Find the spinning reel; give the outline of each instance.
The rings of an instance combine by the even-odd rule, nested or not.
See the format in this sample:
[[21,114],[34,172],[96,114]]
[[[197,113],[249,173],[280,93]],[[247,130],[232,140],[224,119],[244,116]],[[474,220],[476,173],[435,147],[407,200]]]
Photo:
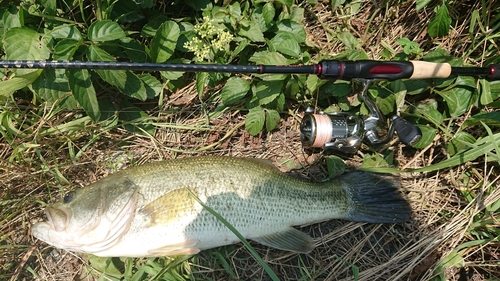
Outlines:
[[420,129],[397,115],[393,115],[390,119],[390,123],[388,126],[384,116],[373,101],[368,96],[368,90],[370,83],[374,80],[368,79],[352,79],[363,84],[359,96],[369,109],[369,114],[365,116],[361,116],[345,112],[326,113],[322,112],[314,113],[314,108],[307,108],[306,113],[300,125],[300,134],[302,143],[305,148],[319,148],[323,149],[325,153],[336,153],[351,154],[355,153],[363,142],[375,148],[387,143],[391,140],[396,131],[401,142],[407,145],[412,146],[420,140],[422,133]]

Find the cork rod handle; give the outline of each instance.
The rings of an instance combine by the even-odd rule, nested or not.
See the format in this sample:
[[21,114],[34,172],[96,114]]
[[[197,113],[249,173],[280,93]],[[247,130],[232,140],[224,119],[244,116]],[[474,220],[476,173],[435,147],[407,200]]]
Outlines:
[[452,69],[450,64],[446,63],[435,63],[420,61],[410,61],[413,65],[413,73],[410,79],[415,79],[438,78],[447,78],[451,75]]

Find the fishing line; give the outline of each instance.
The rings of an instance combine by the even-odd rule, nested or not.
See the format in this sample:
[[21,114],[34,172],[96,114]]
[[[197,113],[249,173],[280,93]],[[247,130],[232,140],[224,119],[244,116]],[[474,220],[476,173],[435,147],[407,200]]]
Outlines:
[[316,132],[317,132],[315,136],[314,141],[311,146],[311,147],[316,148],[320,148],[324,147],[324,144],[330,142],[332,138],[333,129],[332,122],[332,121],[328,115],[316,114],[312,114],[312,116],[314,120],[316,128]]

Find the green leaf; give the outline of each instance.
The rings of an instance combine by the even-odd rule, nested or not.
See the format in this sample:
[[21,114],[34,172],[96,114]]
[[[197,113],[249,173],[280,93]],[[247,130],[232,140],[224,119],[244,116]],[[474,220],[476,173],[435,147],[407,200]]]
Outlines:
[[45,8],[44,12],[51,15],[54,15],[57,7],[57,1],[55,0],[42,0],[44,1],[40,1],[40,4],[44,6]]
[[[251,19],[253,23],[257,24],[261,32],[267,32],[270,26],[269,22],[268,24],[264,18],[263,11],[261,7],[258,7],[253,11],[251,15]],[[232,16],[231,19],[231,24],[232,26],[236,26],[238,22],[241,17],[241,15],[237,15],[239,16]]]
[[238,35],[246,37],[252,41],[255,42],[264,42],[265,40],[263,33],[259,26],[257,22],[245,22],[249,24],[245,27],[242,19],[240,27],[237,33]]
[[348,31],[344,31],[337,34],[337,38],[344,44],[347,49],[351,49],[352,50],[357,49],[360,45],[359,41],[349,32]]
[[427,126],[417,125],[420,129],[422,133],[422,138],[414,145],[413,146],[414,148],[421,149],[426,147],[433,142],[434,138],[437,134],[437,130],[434,128]]
[[70,39],[77,40],[77,41],[82,39],[81,33],[75,25],[59,25],[61,26],[56,26],[47,34],[50,34],[53,38],[58,39]]
[[[143,100],[147,99],[147,93],[145,88],[142,82],[137,75],[130,71],[116,70],[94,70],[103,80],[119,89],[123,93],[128,96]],[[96,46],[92,45],[87,50],[87,56],[93,61],[115,61],[113,57],[105,51],[100,48]]]
[[192,0],[183,2],[192,8],[196,11],[201,11],[211,6],[212,4],[210,0]]
[[375,102],[382,113],[382,114],[387,115],[392,112],[394,111],[395,103],[396,98],[393,92],[392,92],[386,88],[382,87],[378,88],[374,88],[369,90],[369,91],[372,95],[376,97]]
[[444,91],[438,91],[438,93],[446,102],[450,116],[456,118],[467,112],[472,103],[473,99],[474,89],[471,85],[471,83],[474,83],[474,79],[470,77],[462,77],[458,76],[455,84],[451,89],[447,89]]
[[471,148],[471,144],[472,144],[476,142],[476,140],[473,136],[466,132],[460,130],[448,144],[446,149],[447,153],[451,155],[452,156],[461,151],[465,149]]
[[307,90],[311,93],[315,93],[315,92],[318,88],[324,81],[320,79],[317,75],[308,75],[306,80],[306,84]]
[[170,71],[160,71],[160,76],[166,80],[176,80],[180,78],[184,75],[184,72]]
[[164,62],[171,57],[174,52],[180,33],[180,29],[176,22],[172,21],[167,21],[162,24],[158,29],[155,34],[152,40],[150,48],[150,55],[153,61],[160,63]]
[[135,62],[146,62],[148,59],[148,54],[145,49],[145,47],[142,43],[137,40],[127,37],[121,39],[119,44],[122,48],[126,55],[126,56],[130,61]]
[[54,60],[70,60],[72,59],[74,54],[78,49],[81,45],[81,42],[79,41],[74,40],[70,39],[63,39],[58,42],[54,48],[53,57]]
[[143,82],[146,90],[147,98],[151,99],[159,95],[163,89],[163,86],[161,82],[156,78],[150,74],[148,73],[144,73],[146,74],[139,74],[138,76]]
[[66,70],[66,75],[68,79],[69,86],[75,98],[90,118],[94,121],[98,121],[100,117],[100,112],[96,95],[96,92],[92,84],[91,78],[89,72],[85,69],[77,70],[71,69]]
[[68,82],[67,78],[64,73],[64,70],[49,69],[45,69],[39,77],[32,83],[32,88],[39,97],[48,102],[52,104],[58,101],[58,107],[69,109],[74,109],[78,108],[77,102],[71,93]]
[[488,81],[490,91],[491,99],[498,103],[500,98],[500,80],[495,80],[497,81]]
[[20,75],[14,76],[14,77],[7,80],[3,81],[0,82],[0,96],[7,96],[18,90],[22,89],[33,83],[42,72],[41,68],[40,70],[33,71],[24,75]]
[[92,267],[101,272],[105,273],[106,279],[113,277],[118,277],[118,278],[122,277],[122,274],[120,269],[123,268],[123,262],[120,261],[119,258],[115,258],[99,257],[93,255],[89,255],[89,261],[92,266]]
[[416,10],[419,11],[426,7],[432,0],[416,0]]
[[451,266],[460,268],[464,266],[465,265],[465,261],[463,257],[462,258],[462,253],[455,250],[453,250],[450,254],[443,259],[439,264],[443,267],[451,267]]
[[444,63],[448,63],[452,66],[462,66],[463,64],[463,59],[459,58],[457,58],[451,55],[445,50],[441,48],[435,48],[437,49],[431,51],[424,56],[423,58],[424,60],[429,62]]
[[292,10],[291,8],[290,20],[293,22],[300,23],[304,21],[305,19],[305,15],[304,17],[305,11],[305,9],[297,6],[294,6]]
[[420,94],[424,92],[430,88],[430,85],[428,81],[424,80],[413,80],[409,79],[411,80],[404,80],[403,82],[406,88],[408,96],[409,95],[413,95]]
[[196,87],[198,95],[200,100],[202,100],[205,87],[209,82],[209,73],[205,72],[200,72],[196,73]]
[[154,126],[146,119],[149,119],[149,115],[136,106],[129,102],[130,101],[124,100],[126,101],[122,101],[123,106],[119,112],[119,118],[124,121],[124,126],[128,131],[136,133],[142,135],[146,136],[150,136],[154,135],[154,130],[155,132]]
[[434,106],[438,104],[437,103],[430,101],[432,102],[422,102],[418,104],[416,109],[416,113],[421,115],[436,126],[440,125],[443,119],[442,113],[438,111]]
[[[48,38],[42,37],[42,35],[31,29],[26,27],[17,27],[8,30],[4,36],[3,41],[6,59],[11,60],[47,60],[50,56],[50,50],[48,46]],[[16,73],[21,75],[34,71],[31,69],[17,69]]]
[[349,60],[367,60],[368,58],[368,56],[364,50],[360,49],[356,49],[352,50],[350,49],[346,51],[343,52],[346,53],[346,58]]
[[89,40],[96,42],[100,42],[109,41],[120,39],[126,36],[125,32],[123,30],[118,23],[110,20],[102,20],[93,22],[89,28],[88,35]]
[[329,81],[320,87],[320,93],[319,91],[320,96],[344,97],[350,95],[352,92],[352,86],[350,82],[341,80],[340,80],[333,82]]
[[481,105],[487,105],[493,102],[494,100],[493,95],[491,90],[491,86],[490,82],[484,79],[481,79],[479,80],[481,89],[480,101]]
[[223,104],[227,106],[240,101],[244,98],[250,89],[250,82],[239,77],[230,77],[226,83],[221,92],[221,96]]
[[270,109],[266,109],[268,110],[265,110],[266,114],[265,120],[266,130],[269,132],[275,129],[279,123],[279,122],[281,119],[281,117],[278,111]]
[[451,23],[452,21],[447,8],[445,4],[436,7],[434,11],[435,11],[435,15],[434,17],[429,23],[427,31],[430,37],[442,37],[448,35],[450,28]]
[[9,30],[13,28],[20,27],[22,27],[24,24],[23,9],[19,9],[13,6],[7,10],[5,10],[2,17],[4,30]]
[[364,158],[362,163],[361,168],[362,169],[377,167],[389,167],[393,165],[393,161],[394,153],[393,151],[386,151],[383,156],[378,153],[370,154],[366,154]]
[[159,27],[170,19],[169,17],[162,15],[160,15],[155,17],[151,20],[145,25],[144,26],[141,31],[141,36],[146,37],[154,37]]
[[495,126],[500,127],[500,111],[491,111],[493,112],[484,113],[480,113],[470,117],[464,122],[462,126],[463,128],[483,123],[489,126]]
[[258,134],[263,129],[265,118],[265,112],[263,108],[260,107],[256,107],[258,108],[251,109],[247,115],[245,122],[245,127],[248,132],[252,135],[254,136]]
[[280,93],[276,99],[270,105],[270,107],[274,108],[279,111],[281,112],[284,110],[285,104],[285,95],[284,93]]
[[339,7],[343,5],[346,1],[347,0],[331,0],[331,5],[333,10],[334,10]]
[[[240,19],[241,17],[241,6],[239,2],[238,1],[234,1],[229,5],[227,6],[230,17],[236,19]],[[226,17],[226,12],[223,12],[223,9],[221,9],[221,15],[215,15],[214,13],[214,18],[217,19],[222,19]]]
[[289,8],[291,8],[292,4],[293,6],[294,1],[292,0],[278,0],[275,2],[278,2],[288,7]]
[[326,163],[327,165],[329,178],[333,179],[340,175],[344,173],[346,169],[346,166],[344,162],[340,157],[334,155],[330,155],[325,157]]
[[119,0],[113,2],[113,8],[111,12],[111,18],[115,19],[121,23],[132,23],[136,22],[145,18],[140,5],[138,5],[141,1],[142,3],[146,2],[141,0],[142,1]]
[[268,42],[270,47],[274,50],[286,55],[296,58],[299,57],[300,53],[300,48],[299,43],[295,40],[294,36],[291,35],[287,32],[278,32],[275,37],[274,37]]
[[263,51],[259,51],[261,52],[255,52],[251,58],[249,59],[250,61],[256,63],[254,64],[271,65],[284,65],[288,64],[288,60],[281,54],[277,52]]
[[259,100],[259,104],[262,105],[268,104],[274,101],[282,91],[283,82],[281,81],[261,81],[254,87],[256,88],[252,89],[254,93],[258,98]]
[[294,37],[296,42],[301,43],[305,42],[306,38],[306,33],[303,24],[296,22],[293,21],[289,19],[286,19],[282,20],[276,24],[277,29],[278,29],[276,33],[281,32],[286,32]]
[[262,13],[266,24],[270,24],[273,20],[276,12],[273,3],[269,2],[262,7]]

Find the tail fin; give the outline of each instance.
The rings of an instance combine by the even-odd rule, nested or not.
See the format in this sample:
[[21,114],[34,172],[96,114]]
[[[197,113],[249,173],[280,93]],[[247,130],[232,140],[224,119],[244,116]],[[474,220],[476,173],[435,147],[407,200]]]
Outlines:
[[407,201],[401,195],[399,191],[400,185],[399,181],[395,178],[390,176],[364,172],[355,172],[342,175],[338,178],[344,182],[351,202],[349,211],[346,219],[356,221],[374,223],[400,223],[409,219],[411,215],[411,209]]

